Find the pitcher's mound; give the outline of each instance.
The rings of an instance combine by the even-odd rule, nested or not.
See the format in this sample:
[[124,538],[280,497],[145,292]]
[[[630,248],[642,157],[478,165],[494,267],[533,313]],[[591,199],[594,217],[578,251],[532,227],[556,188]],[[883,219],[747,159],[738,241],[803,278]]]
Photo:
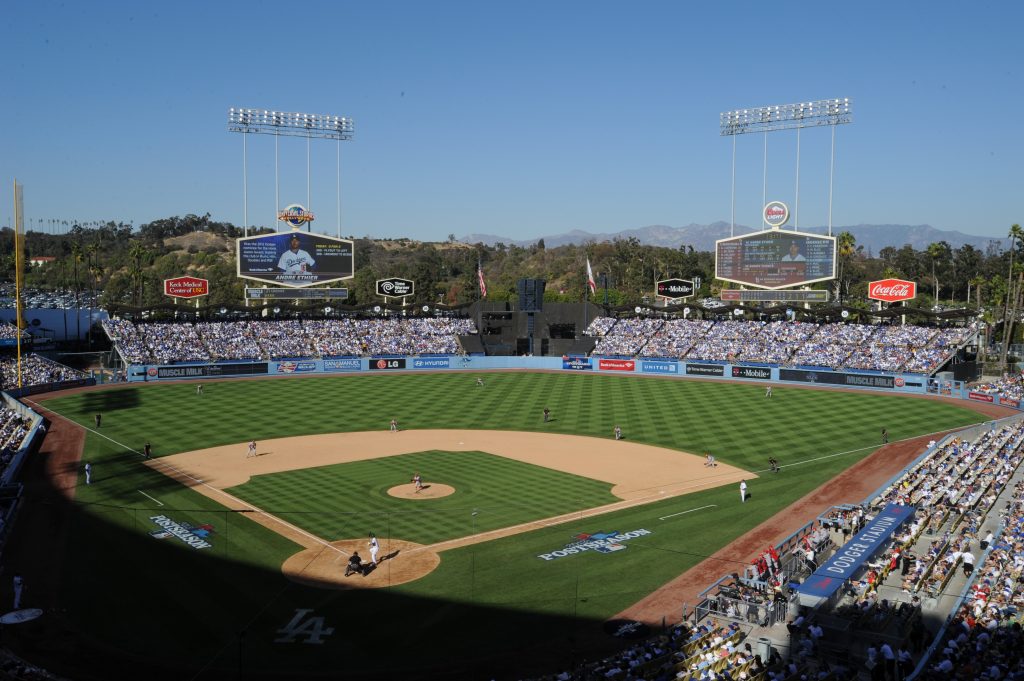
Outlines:
[[309,586],[328,589],[384,588],[416,580],[433,571],[440,563],[440,555],[416,543],[394,539],[378,538],[380,545],[377,566],[362,573],[345,576],[348,559],[357,550],[365,565],[370,562],[370,553],[366,539],[339,540],[318,548],[300,551],[287,559],[282,566],[282,572],[288,579]]
[[424,482],[420,491],[416,492],[414,485],[412,483],[396,486],[391,488],[386,492],[391,496],[406,499],[434,499],[448,496],[454,493],[455,489],[448,485],[438,483]]

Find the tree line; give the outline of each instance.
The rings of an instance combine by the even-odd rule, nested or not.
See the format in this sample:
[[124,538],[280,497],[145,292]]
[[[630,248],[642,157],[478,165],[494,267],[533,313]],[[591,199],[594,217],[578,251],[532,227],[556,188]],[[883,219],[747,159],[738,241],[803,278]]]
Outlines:
[[[490,301],[516,301],[516,281],[521,278],[545,279],[547,301],[577,302],[587,298],[614,306],[654,302],[655,281],[668,278],[700,279],[697,297],[716,296],[725,284],[714,279],[714,254],[685,246],[674,248],[644,245],[634,238],[546,248],[542,239],[528,247],[512,244],[463,244],[451,237],[445,242],[419,242],[407,239],[355,238],[355,278],[340,284],[350,290],[349,304],[377,303],[375,280],[394,276],[414,280],[417,292],[407,303],[457,305],[479,299],[477,268],[482,269]],[[29,230],[24,237],[26,286],[57,291],[96,291],[103,305],[151,306],[164,302],[162,279],[186,274],[210,279],[210,304],[237,304],[243,299],[245,282],[236,277],[233,240],[243,235],[242,229],[230,223],[213,221],[208,215],[163,218],[134,228],[130,223],[114,222],[74,225],[63,234]],[[1000,320],[1019,306],[1024,275],[1024,233],[1017,224],[1010,227],[1011,247],[1006,250],[994,242],[984,252],[968,244],[955,248],[943,240],[918,251],[910,245],[884,247],[876,255],[865,252],[848,231],[837,235],[837,279],[812,286],[831,289],[834,299],[852,306],[866,306],[869,281],[894,277],[918,282],[918,306],[980,307],[991,320]],[[0,229],[0,276],[14,280],[13,231]],[[591,297],[586,282],[586,261],[590,259],[598,290]],[[32,267],[28,260],[43,256],[54,260]]]

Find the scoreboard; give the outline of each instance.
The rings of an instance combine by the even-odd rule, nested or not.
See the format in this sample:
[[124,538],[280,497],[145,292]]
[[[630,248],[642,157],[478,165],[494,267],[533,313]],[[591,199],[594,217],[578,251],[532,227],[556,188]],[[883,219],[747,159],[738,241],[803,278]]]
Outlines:
[[716,279],[767,289],[778,289],[834,279],[836,269],[836,237],[773,229],[716,241]]

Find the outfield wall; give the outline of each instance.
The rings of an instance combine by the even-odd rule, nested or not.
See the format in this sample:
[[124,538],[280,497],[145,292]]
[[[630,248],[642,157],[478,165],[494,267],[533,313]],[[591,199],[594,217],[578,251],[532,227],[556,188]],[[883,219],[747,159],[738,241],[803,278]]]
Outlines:
[[183,363],[168,365],[130,365],[127,372],[128,381],[139,382],[232,377],[333,374],[366,372],[383,373],[398,371],[505,370],[511,369],[653,375],[770,383],[813,385],[817,387],[852,388],[889,392],[941,394],[962,399],[968,399],[1022,409],[1018,401],[970,391],[963,382],[956,381],[940,383],[921,374],[904,374],[857,370],[835,371],[829,368],[804,366],[787,367],[709,362],[692,362],[664,359],[565,356],[561,357],[430,355],[423,356],[351,357],[319,359],[298,358],[267,361],[240,361],[209,363]]

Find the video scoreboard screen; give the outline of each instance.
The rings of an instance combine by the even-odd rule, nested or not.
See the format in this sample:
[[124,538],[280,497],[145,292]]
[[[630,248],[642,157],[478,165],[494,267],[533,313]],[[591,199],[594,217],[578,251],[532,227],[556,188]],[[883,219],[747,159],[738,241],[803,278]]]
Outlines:
[[770,230],[716,241],[716,277],[722,280],[767,289],[777,289],[833,279],[835,275],[836,241],[834,237],[779,230]]

